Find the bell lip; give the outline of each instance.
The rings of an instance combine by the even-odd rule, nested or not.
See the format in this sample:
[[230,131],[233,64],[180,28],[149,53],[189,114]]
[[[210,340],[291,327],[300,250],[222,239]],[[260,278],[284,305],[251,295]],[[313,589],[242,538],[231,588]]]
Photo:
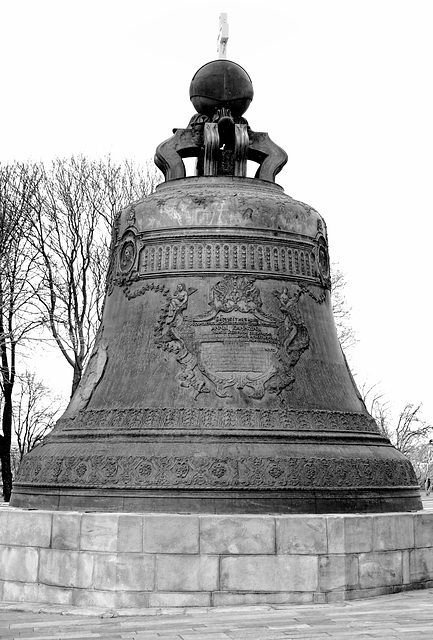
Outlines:
[[12,493],[10,506],[14,508],[93,513],[190,514],[198,515],[283,516],[318,515],[326,517],[332,516],[379,515],[394,513],[422,512],[423,507],[418,486],[402,486],[380,491],[362,488],[354,488],[350,491],[329,489],[296,491],[221,491],[179,491],[155,490],[145,491],[114,489],[79,489],[68,486],[54,492],[51,487],[38,487],[36,491],[31,485],[18,483]]

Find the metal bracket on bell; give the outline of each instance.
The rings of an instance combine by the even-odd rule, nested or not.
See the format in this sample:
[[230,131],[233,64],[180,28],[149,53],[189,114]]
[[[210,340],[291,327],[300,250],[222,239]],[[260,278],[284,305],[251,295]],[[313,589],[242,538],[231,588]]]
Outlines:
[[156,150],[155,163],[164,175],[167,181],[186,177],[185,166],[182,159],[188,157],[198,157],[198,174],[208,177],[230,175],[237,177],[245,177],[247,173],[247,159],[260,164],[254,178],[271,182],[275,182],[275,177],[287,162],[288,157],[285,151],[271,140],[267,133],[250,131],[247,124],[236,124],[230,117],[224,117],[215,122],[205,122],[200,125],[183,129],[177,129],[173,136],[159,145]]

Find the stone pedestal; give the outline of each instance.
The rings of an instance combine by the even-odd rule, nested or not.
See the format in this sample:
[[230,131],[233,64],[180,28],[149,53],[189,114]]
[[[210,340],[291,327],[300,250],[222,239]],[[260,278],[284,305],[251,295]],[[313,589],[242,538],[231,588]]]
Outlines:
[[0,596],[4,602],[33,602],[111,608],[211,606],[270,603],[322,603],[380,595],[409,589],[431,587],[433,583],[433,514],[424,512],[358,515],[331,515],[235,516],[54,512],[1,508],[0,514]]

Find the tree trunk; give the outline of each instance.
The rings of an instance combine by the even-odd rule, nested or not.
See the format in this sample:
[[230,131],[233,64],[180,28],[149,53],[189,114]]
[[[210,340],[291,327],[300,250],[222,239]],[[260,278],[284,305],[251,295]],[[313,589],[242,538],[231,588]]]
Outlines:
[[81,365],[76,361],[74,365],[73,372],[73,380],[71,394],[71,399],[74,394],[80,382],[82,375],[82,365]]
[[9,502],[12,489],[11,451],[12,410],[12,386],[10,389],[8,384],[4,389],[4,403],[2,421],[2,426],[3,434],[0,439],[0,451],[1,469],[3,488],[3,496],[5,502]]

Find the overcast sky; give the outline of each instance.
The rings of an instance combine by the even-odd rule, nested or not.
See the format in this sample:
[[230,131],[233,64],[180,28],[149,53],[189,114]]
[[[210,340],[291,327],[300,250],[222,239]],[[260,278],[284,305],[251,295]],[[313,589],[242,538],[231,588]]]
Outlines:
[[[166,0],[160,3],[132,0],[0,0],[1,40],[0,161],[43,159],[82,153],[95,157],[111,153],[118,161],[128,157],[142,162],[152,157],[157,144],[169,137],[173,127],[185,127],[194,112],[188,94],[190,79],[201,65],[215,58],[219,13],[228,12],[229,29],[228,58],[244,66],[252,78],[256,97],[245,115],[254,131],[267,131],[273,140],[287,151],[290,160],[276,179],[288,194],[311,205],[323,215],[328,225],[331,257],[347,275],[347,294],[359,342],[351,357],[359,381],[377,382],[397,411],[407,402],[424,402],[424,417],[433,423],[432,361],[432,257],[433,41],[433,2],[429,0],[289,0],[258,2],[251,0]],[[64,366],[65,379],[71,372]]]

